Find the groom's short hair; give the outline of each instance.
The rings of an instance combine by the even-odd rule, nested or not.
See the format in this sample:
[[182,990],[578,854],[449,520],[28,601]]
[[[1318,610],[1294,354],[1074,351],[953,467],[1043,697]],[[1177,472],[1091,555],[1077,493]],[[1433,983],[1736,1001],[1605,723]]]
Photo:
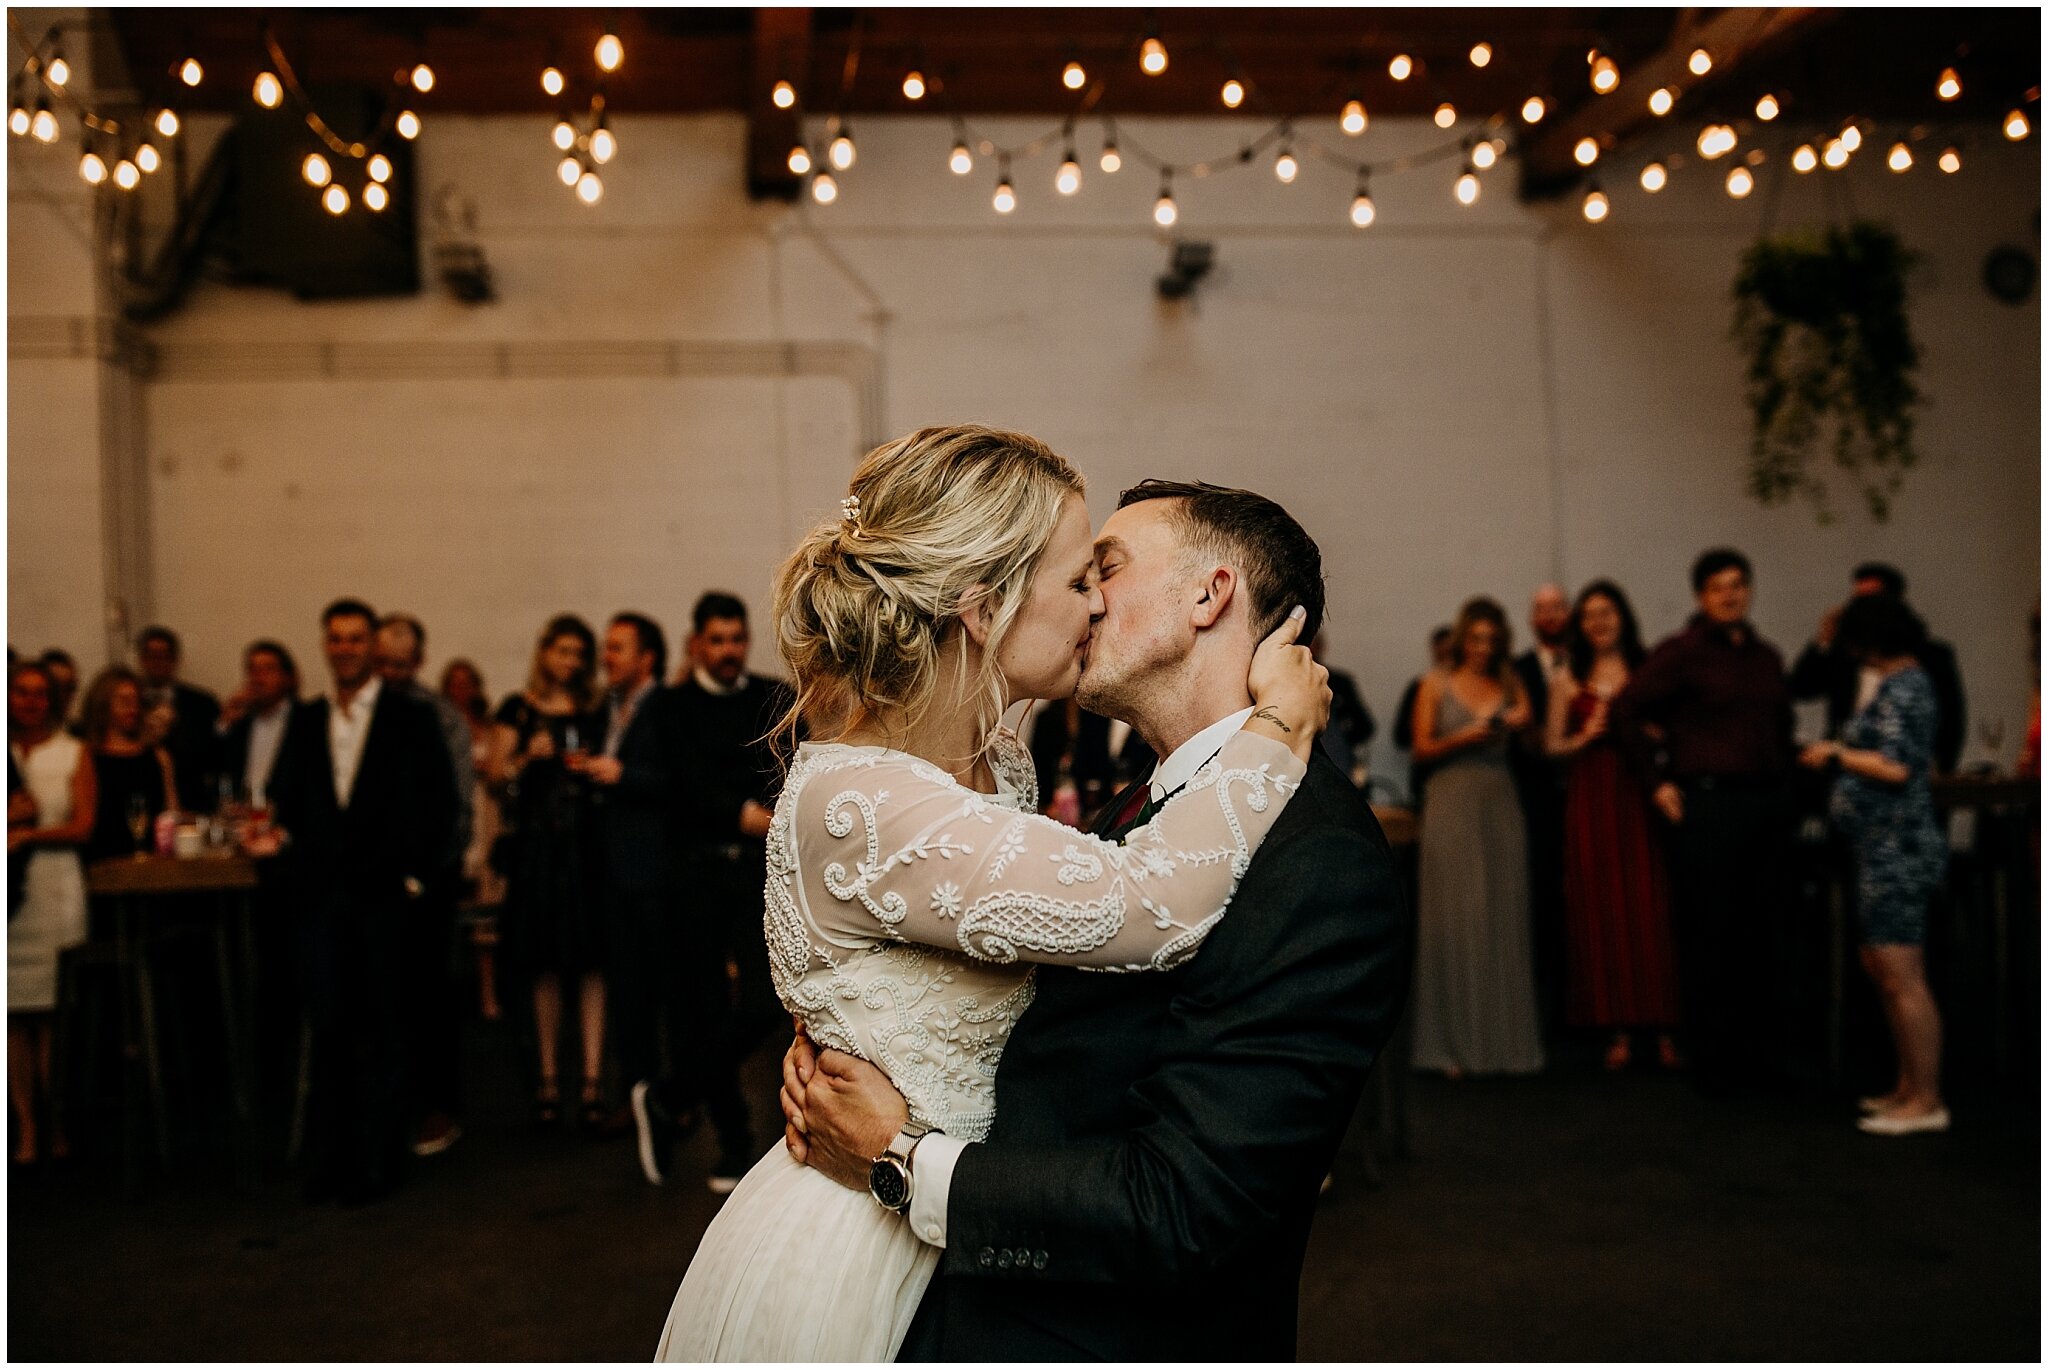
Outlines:
[[1304,644],[1312,642],[1323,618],[1325,590],[1319,548],[1298,522],[1277,503],[1253,492],[1198,482],[1146,480],[1120,494],[1118,508],[1159,498],[1177,500],[1174,517],[1185,544],[1230,559],[1241,569],[1250,599],[1255,636],[1261,638],[1275,630],[1295,605],[1304,606],[1307,616],[1297,640]]

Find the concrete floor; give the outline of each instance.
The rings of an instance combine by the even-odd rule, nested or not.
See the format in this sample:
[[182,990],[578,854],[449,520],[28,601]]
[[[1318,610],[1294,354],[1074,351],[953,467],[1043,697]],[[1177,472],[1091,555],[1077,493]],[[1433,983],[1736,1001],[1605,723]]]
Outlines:
[[[1855,1133],[1842,1103],[1809,1096],[1705,1101],[1681,1079],[1648,1072],[1613,1077],[1570,1063],[1537,1080],[1413,1083],[1414,1156],[1387,1164],[1376,1187],[1346,1158],[1314,1236],[1301,1293],[1303,1359],[1847,1359],[2038,1360],[2041,1347],[2038,1103],[1977,1099],[1949,1137],[1884,1142]],[[109,1156],[10,1177],[8,1358],[38,1360],[643,1360],[650,1355],[676,1284],[717,1201],[697,1183],[712,1143],[692,1138],[677,1186],[653,1191],[639,1179],[630,1142],[537,1134],[525,1123],[508,1032],[478,1026],[470,1043],[472,1111],[465,1139],[449,1154],[420,1164],[403,1192],[363,1211],[301,1205],[292,1176],[273,1170],[241,1194],[200,1157],[130,1199]],[[767,1052],[758,1062],[764,1128],[772,1111]]]

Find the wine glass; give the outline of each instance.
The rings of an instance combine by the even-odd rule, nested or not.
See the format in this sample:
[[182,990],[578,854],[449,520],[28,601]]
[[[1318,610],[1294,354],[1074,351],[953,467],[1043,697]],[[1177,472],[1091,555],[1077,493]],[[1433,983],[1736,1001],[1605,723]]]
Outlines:
[[127,825],[135,844],[134,857],[139,860],[149,855],[145,841],[149,830],[151,817],[146,797],[139,793],[131,793],[128,798],[126,812]]

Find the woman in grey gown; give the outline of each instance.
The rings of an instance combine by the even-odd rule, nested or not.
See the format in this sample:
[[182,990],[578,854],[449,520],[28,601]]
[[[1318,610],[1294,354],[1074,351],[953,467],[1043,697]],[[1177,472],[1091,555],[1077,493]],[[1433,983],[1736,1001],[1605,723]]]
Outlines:
[[1425,676],[1415,704],[1414,758],[1431,764],[1420,834],[1419,908],[1413,1065],[1455,1077],[1468,1073],[1528,1073],[1542,1069],[1543,1056],[1533,983],[1527,850],[1523,816],[1508,766],[1509,740],[1532,721],[1530,706],[1510,663],[1510,628],[1501,607],[1488,598],[1466,602],[1456,621],[1450,666]]

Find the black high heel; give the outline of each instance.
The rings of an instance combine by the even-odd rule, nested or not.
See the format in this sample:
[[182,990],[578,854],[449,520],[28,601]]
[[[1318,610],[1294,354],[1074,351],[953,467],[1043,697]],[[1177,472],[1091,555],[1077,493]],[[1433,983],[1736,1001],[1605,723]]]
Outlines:
[[534,1119],[537,1124],[544,1127],[557,1126],[562,1118],[558,1083],[551,1077],[544,1078],[534,1100]]

